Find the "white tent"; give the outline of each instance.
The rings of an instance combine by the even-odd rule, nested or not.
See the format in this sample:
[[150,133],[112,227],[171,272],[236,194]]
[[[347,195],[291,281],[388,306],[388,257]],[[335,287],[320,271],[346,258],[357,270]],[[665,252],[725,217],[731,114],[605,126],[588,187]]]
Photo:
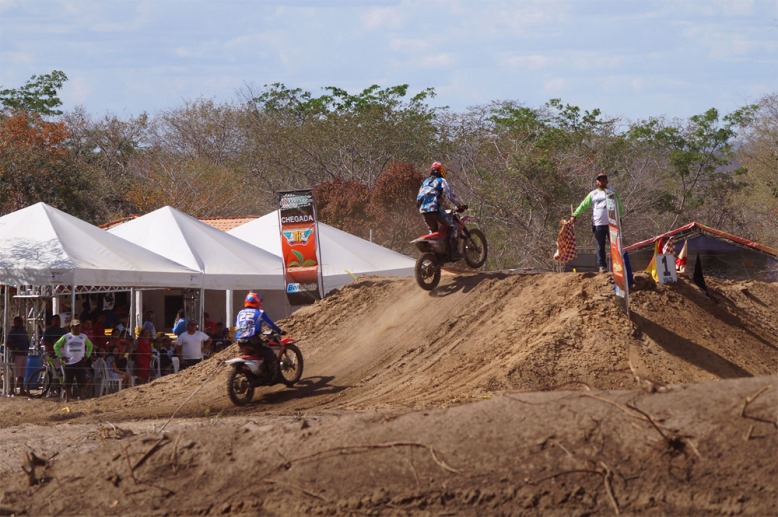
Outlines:
[[42,202],[0,217],[0,284],[9,285],[123,286],[128,287],[175,287],[186,288],[199,287],[201,273],[151,252]]
[[188,267],[202,272],[202,288],[215,290],[247,289],[251,288],[284,290],[283,267],[280,255],[275,255],[219,230],[171,207],[167,206],[111,228],[108,232]]
[[[325,293],[351,282],[356,275],[413,276],[415,261],[409,257],[375,244],[323,223],[318,222],[318,232],[324,288]],[[232,229],[228,233],[279,256],[282,256],[278,210]]]

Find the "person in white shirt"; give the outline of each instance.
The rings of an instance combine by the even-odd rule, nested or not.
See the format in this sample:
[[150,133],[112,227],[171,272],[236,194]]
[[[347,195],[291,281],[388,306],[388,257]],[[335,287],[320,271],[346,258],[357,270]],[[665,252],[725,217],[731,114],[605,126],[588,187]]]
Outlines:
[[178,343],[177,347],[180,351],[181,363],[182,361],[181,370],[203,361],[204,351],[210,346],[212,339],[205,333],[198,330],[198,325],[196,321],[191,320],[187,322],[187,331],[178,336]]
[[570,219],[571,224],[575,222],[576,218],[590,208],[592,209],[592,229],[597,245],[597,261],[600,273],[607,273],[606,250],[606,245],[609,241],[609,225],[607,205],[607,199],[610,194],[614,197],[618,206],[619,213],[623,215],[622,207],[620,197],[617,191],[608,187],[608,177],[604,172],[600,172],[595,179],[596,188],[590,191],[573,213]]
[[65,398],[66,402],[69,401],[70,392],[74,381],[78,381],[79,391],[79,397],[83,399],[86,392],[87,382],[87,360],[92,354],[93,345],[89,338],[85,334],[81,333],[81,323],[77,318],[71,321],[71,332],[64,335],[57,340],[53,347],[55,354],[65,362],[64,368]]

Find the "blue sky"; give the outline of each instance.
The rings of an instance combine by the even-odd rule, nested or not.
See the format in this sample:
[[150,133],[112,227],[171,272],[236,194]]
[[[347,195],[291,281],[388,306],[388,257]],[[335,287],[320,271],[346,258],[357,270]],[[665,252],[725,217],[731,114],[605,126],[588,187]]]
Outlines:
[[635,120],[661,116],[686,118],[715,106],[724,114],[778,90],[778,0],[222,0],[0,0],[0,88],[19,88],[32,76],[58,69],[70,77],[60,94],[66,111],[80,105],[97,117],[109,112],[122,118],[179,107],[187,100],[206,98],[221,102],[236,101],[236,91],[248,84],[258,88],[275,82],[321,94],[324,86],[337,86],[355,94],[375,83],[383,87],[409,83],[412,94],[432,86],[438,95],[430,104],[460,111],[495,100],[516,100],[529,107],[538,107],[554,97],[587,110],[599,108],[607,115]]

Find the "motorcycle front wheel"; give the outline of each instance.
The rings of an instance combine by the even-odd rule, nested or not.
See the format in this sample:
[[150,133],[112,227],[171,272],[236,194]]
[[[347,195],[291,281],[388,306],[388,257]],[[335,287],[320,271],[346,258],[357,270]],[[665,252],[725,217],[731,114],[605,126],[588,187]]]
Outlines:
[[432,253],[424,253],[417,259],[415,267],[415,277],[419,286],[425,290],[431,291],[438,285],[441,277],[441,270],[436,255]]
[[247,373],[239,368],[233,368],[229,375],[227,382],[227,387],[228,395],[233,404],[237,406],[242,406],[247,404],[252,401],[254,393],[254,388],[252,385]]
[[303,357],[301,352],[297,346],[293,344],[287,344],[278,359],[279,363],[280,381],[288,387],[291,387],[300,380],[303,370]]
[[469,237],[465,237],[464,242],[464,259],[468,266],[475,269],[479,268],[484,265],[487,259],[487,243],[484,233],[478,229],[469,229]]

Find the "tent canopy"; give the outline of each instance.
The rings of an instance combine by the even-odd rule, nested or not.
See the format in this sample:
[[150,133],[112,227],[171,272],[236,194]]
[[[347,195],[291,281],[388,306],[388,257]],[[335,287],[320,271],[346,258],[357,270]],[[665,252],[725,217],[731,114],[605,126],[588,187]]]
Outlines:
[[654,244],[660,239],[663,248],[670,238],[676,257],[687,241],[687,271],[693,270],[699,255],[706,274],[731,279],[756,279],[766,281],[775,281],[778,277],[778,250],[749,240],[742,237],[709,227],[696,222],[693,222],[646,240],[625,247],[624,251],[628,253],[634,271],[647,266],[653,256]]
[[202,288],[215,290],[247,289],[251,288],[284,290],[283,264],[280,257],[217,229],[169,206],[166,206],[140,217],[110,228],[109,233],[125,239],[166,258],[202,273]]
[[[318,222],[318,236],[321,255],[320,259],[324,285],[324,292],[338,288],[352,281],[354,275],[413,276],[415,261],[409,257],[375,244],[323,223]],[[282,253],[278,209],[252,221],[234,228],[226,232],[280,257]]]
[[39,285],[165,287],[191,288],[199,286],[201,273],[152,252],[41,202],[0,217],[0,281],[5,285]]

